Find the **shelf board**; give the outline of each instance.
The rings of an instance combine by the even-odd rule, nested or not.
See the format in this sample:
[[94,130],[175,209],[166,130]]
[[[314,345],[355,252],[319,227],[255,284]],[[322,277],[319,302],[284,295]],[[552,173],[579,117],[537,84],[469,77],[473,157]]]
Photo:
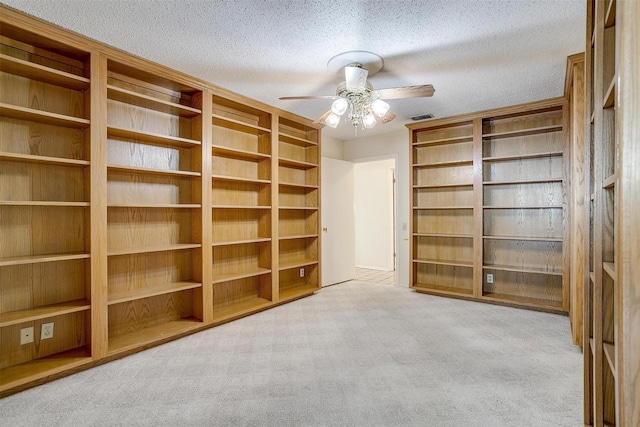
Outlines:
[[605,17],[604,22],[604,27],[607,28],[611,27],[615,25],[616,11],[616,0],[610,0],[610,2],[608,8],[607,8]]
[[271,206],[266,205],[262,206],[240,205],[212,205],[213,210],[214,209],[244,209],[263,210],[267,210],[271,209]]
[[604,96],[603,103],[603,108],[610,108],[615,106],[615,92],[616,80],[616,76],[614,75]]
[[135,140],[142,141],[156,145],[167,146],[174,146],[190,148],[201,146],[201,142],[196,140],[173,136],[160,134],[129,129],[113,126],[107,126],[107,132],[108,136],[116,137],[129,140]]
[[214,247],[219,246],[225,246],[243,244],[247,244],[265,242],[270,242],[272,238],[268,237],[262,237],[264,238],[246,239],[226,241],[213,242],[212,246]]
[[224,306],[216,308],[214,305],[213,316],[213,321],[216,322],[238,318],[267,308],[273,305],[272,301],[256,296],[252,297],[246,298]]
[[557,276],[561,276],[563,275],[562,271],[550,270],[540,268],[522,267],[517,267],[506,265],[487,265],[483,265],[483,269],[492,270],[504,271],[517,272],[527,273],[548,275]]
[[562,182],[562,178],[550,178],[548,179],[538,179],[516,180],[492,181],[483,181],[483,185],[509,185],[526,184],[545,183]]
[[590,200],[593,201],[595,200],[595,193],[591,193],[590,196]]
[[473,289],[456,288],[438,285],[429,284],[423,283],[413,283],[412,288],[419,292],[422,292],[440,295],[450,295],[457,296],[461,295],[468,296],[473,296]]
[[279,182],[279,185],[282,186],[297,188],[299,188],[318,189],[320,187],[317,185],[303,184],[284,182]]
[[318,234],[301,234],[301,235],[281,236],[280,235],[279,240],[289,240],[300,239],[313,238],[317,238],[318,236]]
[[213,114],[212,117],[212,124],[215,126],[223,127],[228,129],[245,133],[253,135],[260,135],[270,133],[271,129],[248,123],[226,117],[221,115]]
[[237,177],[221,175],[212,175],[212,179],[216,180],[234,182],[252,183],[265,184],[269,184],[272,182],[269,180],[249,178]]
[[414,264],[415,263],[429,264],[440,265],[454,266],[463,267],[467,267],[472,268],[474,263],[469,261],[449,260],[432,259],[428,259],[422,258],[424,259],[413,259]]
[[455,166],[472,165],[474,160],[459,160],[439,162],[427,163],[413,164],[413,168],[421,168],[440,167]]
[[75,90],[85,90],[89,88],[90,84],[90,79],[48,67],[6,55],[0,53],[0,68],[3,72],[54,85],[64,87]]
[[43,306],[27,309],[8,312],[4,313],[0,313],[0,327],[5,327],[22,323],[73,313],[90,309],[91,305],[89,301],[84,299],[70,301]]
[[413,210],[464,210],[473,209],[473,206],[449,206],[429,207],[415,207],[414,205]]
[[302,285],[298,286],[279,290],[279,298],[281,302],[291,300],[297,299],[302,297],[311,295],[320,289],[316,286],[310,285]]
[[284,262],[279,263],[279,270],[281,271],[289,269],[299,268],[311,265],[319,264],[317,259],[302,259],[300,260],[299,260]]
[[589,278],[592,283],[595,283],[595,273],[593,272],[589,272]]
[[594,340],[593,338],[589,338],[589,345],[591,349],[592,355],[595,356],[595,345]]
[[107,85],[107,93],[108,99],[113,100],[140,107],[157,111],[163,113],[189,118],[197,116],[201,114],[201,110],[173,102],[167,101],[111,85]]
[[192,249],[200,248],[202,244],[197,244],[176,244],[162,245],[142,247],[131,248],[127,248],[112,250],[108,250],[107,256],[117,256],[135,254],[150,253],[157,252],[172,251]]
[[318,207],[304,206],[279,206],[279,208],[277,209],[284,210],[316,210],[320,209]]
[[65,261],[70,260],[85,259],[90,257],[90,254],[82,252],[74,252],[72,253],[55,254],[35,255],[26,256],[6,257],[0,258],[0,267],[6,266],[52,262]]
[[118,292],[110,293],[108,296],[108,305],[117,304],[151,297],[161,295],[183,291],[202,287],[202,283],[187,281],[182,282],[168,283],[167,284]]
[[459,187],[473,187],[473,183],[449,183],[445,184],[440,184],[418,185],[412,185],[413,190],[414,189],[429,188],[438,188]]
[[164,175],[178,176],[191,177],[200,177],[202,173],[198,172],[175,170],[160,169],[137,167],[132,166],[112,165],[107,165],[107,169],[110,171],[115,171],[137,173],[143,174]]
[[562,242],[562,238],[549,237],[521,236],[499,236],[485,235],[482,239],[493,240],[511,240],[532,241],[555,242]]
[[507,303],[530,308],[543,309],[547,311],[558,313],[566,313],[566,311],[562,309],[562,301],[553,301],[521,296],[516,296],[507,294],[493,293],[484,293],[481,297],[483,300]]
[[615,173],[603,180],[602,187],[606,189],[608,188],[612,188],[615,186],[617,179],[617,173]]
[[617,271],[615,263],[611,262],[603,262],[603,269],[612,280],[617,280]]
[[81,160],[37,155],[23,154],[4,152],[0,152],[0,160],[7,161],[30,163],[46,164],[60,166],[74,166],[85,167],[90,165],[90,162],[86,160]]
[[4,103],[0,103],[0,115],[16,119],[36,122],[58,126],[83,129],[89,127],[90,121],[86,119],[75,117],[18,106],[8,104]]
[[417,142],[412,143],[413,147],[428,146],[433,146],[451,144],[466,142],[473,142],[473,135],[467,135],[469,136],[464,136],[448,138],[441,139],[429,141]]
[[528,205],[524,206],[483,206],[483,209],[503,209],[507,210],[524,209],[560,209],[564,208],[562,206],[554,205]]
[[489,139],[504,138],[537,134],[553,132],[562,131],[562,125],[551,125],[549,126],[544,126],[526,129],[522,129],[510,131],[483,134],[483,139]]
[[213,145],[212,149],[213,155],[220,154],[224,156],[228,156],[252,160],[262,160],[271,158],[271,155],[257,152],[232,148],[219,145]]
[[72,371],[73,369],[92,362],[89,350],[84,347],[78,348],[58,353],[42,358],[31,360],[27,362],[5,368],[0,370],[0,396],[6,391],[18,386],[49,377],[59,373]]
[[110,203],[106,206],[109,208],[143,208],[156,209],[160,208],[167,209],[194,209],[201,208],[201,204],[124,204]]
[[0,201],[0,206],[31,206],[54,207],[86,207],[90,206],[90,202],[76,202],[54,201]]
[[318,146],[317,142],[312,141],[302,138],[280,132],[279,131],[278,136],[280,142],[291,144],[302,147]]
[[218,274],[213,273],[213,279],[212,283],[215,284],[236,280],[248,278],[262,275],[271,273],[271,269],[261,268],[247,268],[242,271],[238,272]]
[[415,237],[440,237],[461,238],[473,238],[473,234],[462,234],[440,233],[413,233],[414,238]]
[[202,322],[194,318],[185,318],[164,323],[142,329],[117,337],[109,338],[108,349],[108,356],[123,352],[139,349],[159,341],[165,341],[177,336],[188,333],[202,327]]
[[556,157],[563,156],[563,151],[547,151],[549,152],[544,152],[518,155],[500,156],[483,157],[483,161],[488,162],[496,162],[505,161],[520,160],[533,159],[549,157]]
[[297,169],[310,169],[318,167],[318,165],[314,163],[285,158],[280,157],[278,160],[280,166],[290,167]]
[[607,361],[612,374],[613,374],[614,378],[617,378],[616,362],[615,355],[615,345],[607,342],[603,342],[603,350],[605,357]]

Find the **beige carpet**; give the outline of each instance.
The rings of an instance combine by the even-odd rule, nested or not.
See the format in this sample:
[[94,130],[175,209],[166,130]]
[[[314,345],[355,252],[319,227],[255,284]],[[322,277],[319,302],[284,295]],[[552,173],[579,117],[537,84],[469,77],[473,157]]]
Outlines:
[[205,331],[0,400],[0,425],[5,426],[271,426],[406,426],[465,427],[582,426],[582,358],[580,350],[572,345],[567,317],[418,294],[404,287],[356,282],[350,282],[326,288],[311,297]]

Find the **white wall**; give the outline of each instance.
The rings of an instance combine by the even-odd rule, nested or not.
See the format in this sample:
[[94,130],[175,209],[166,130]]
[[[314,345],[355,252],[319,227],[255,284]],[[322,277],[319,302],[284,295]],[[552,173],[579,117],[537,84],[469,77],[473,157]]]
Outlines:
[[395,159],[389,159],[367,162],[355,163],[353,170],[354,184],[355,243],[355,267],[392,271],[394,267],[393,262],[393,193],[392,172],[395,167]]
[[396,158],[396,226],[397,280],[399,284],[408,286],[410,264],[409,259],[409,203],[410,180],[408,131],[400,131],[386,134],[360,138],[344,142],[344,160],[357,162],[365,160],[372,160],[390,158]]
[[321,156],[324,157],[341,160],[344,160],[344,141],[340,140],[324,135],[322,135],[321,146]]

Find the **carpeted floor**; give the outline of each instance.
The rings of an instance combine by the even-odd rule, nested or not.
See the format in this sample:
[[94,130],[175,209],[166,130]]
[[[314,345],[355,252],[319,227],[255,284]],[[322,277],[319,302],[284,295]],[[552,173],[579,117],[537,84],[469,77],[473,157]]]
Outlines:
[[187,337],[0,400],[0,426],[136,426],[399,426],[470,427],[582,426],[582,358],[580,349],[572,345],[568,319],[562,316],[418,294],[404,287],[356,282],[350,282],[325,288],[314,296]]

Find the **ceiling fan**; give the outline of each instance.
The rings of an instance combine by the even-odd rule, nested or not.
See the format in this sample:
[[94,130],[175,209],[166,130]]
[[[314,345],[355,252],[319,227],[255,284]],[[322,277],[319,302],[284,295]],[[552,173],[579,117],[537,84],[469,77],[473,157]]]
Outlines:
[[381,70],[384,64],[383,60],[379,55],[364,51],[349,51],[337,55],[330,59],[327,65],[330,71],[337,72],[344,69],[345,80],[337,86],[335,95],[280,97],[281,100],[334,99],[331,109],[316,119],[314,123],[322,122],[333,128],[337,127],[342,116],[355,127],[361,124],[365,128],[373,128],[377,122],[386,123],[397,117],[389,111],[390,105],[383,100],[392,99],[427,97],[433,96],[435,90],[432,85],[424,85],[408,86],[374,90],[372,84],[366,79]]

